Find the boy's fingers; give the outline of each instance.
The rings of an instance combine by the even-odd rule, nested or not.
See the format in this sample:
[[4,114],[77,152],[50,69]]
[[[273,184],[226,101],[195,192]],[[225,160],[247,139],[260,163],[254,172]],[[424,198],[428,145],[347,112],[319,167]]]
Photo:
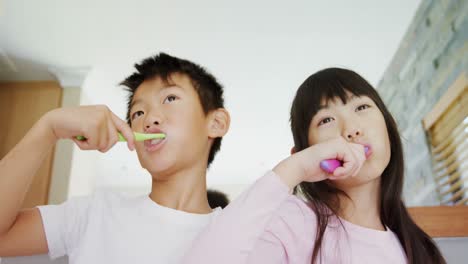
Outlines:
[[82,142],[87,144],[81,144],[83,150],[94,150],[98,148],[99,140],[100,135],[96,132],[99,130],[95,129],[86,129],[87,132],[82,135],[86,138],[86,140]]
[[106,152],[110,150],[118,141],[118,134],[117,130],[112,121],[113,120],[108,119],[107,130],[108,137],[107,138],[107,143],[106,148],[102,150],[102,152]]
[[89,142],[88,144],[87,140],[79,140],[75,138],[71,138],[75,143],[81,150],[87,150],[91,149],[89,147]]
[[134,150],[135,143],[134,139],[134,135],[132,130],[128,124],[124,121],[111,112],[111,117],[113,122],[117,129],[123,136],[127,140],[127,144],[130,150]]
[[99,140],[95,148],[101,152],[105,152],[103,151],[107,148],[108,142],[108,128],[107,123],[103,123],[105,124],[101,124],[101,125],[98,129],[99,136]]

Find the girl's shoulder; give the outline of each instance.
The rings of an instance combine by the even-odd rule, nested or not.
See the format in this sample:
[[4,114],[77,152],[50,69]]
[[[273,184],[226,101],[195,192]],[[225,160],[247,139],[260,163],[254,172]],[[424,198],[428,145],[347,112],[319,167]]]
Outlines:
[[314,237],[316,236],[317,224],[317,218],[315,213],[311,206],[300,198],[293,195],[290,195],[279,207],[269,222],[261,238],[261,241],[265,241],[269,244],[273,244],[280,245],[280,247],[290,259],[290,263],[306,263],[305,259],[310,259],[315,242]]
[[292,216],[303,219],[316,219],[316,214],[313,207],[309,202],[305,201],[300,197],[296,195],[289,195],[287,198],[280,207],[280,212],[285,216],[291,217]]
[[317,221],[317,217],[315,212],[312,206],[308,203],[295,195],[289,195],[286,200],[282,203],[271,220],[269,227],[273,228],[277,231],[285,232],[298,233],[315,233]]

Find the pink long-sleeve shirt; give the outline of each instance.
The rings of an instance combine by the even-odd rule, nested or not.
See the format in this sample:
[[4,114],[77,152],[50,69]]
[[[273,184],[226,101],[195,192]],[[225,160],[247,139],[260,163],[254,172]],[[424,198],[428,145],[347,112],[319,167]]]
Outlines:
[[[185,256],[183,263],[234,263],[238,264],[243,263],[267,264],[274,263],[289,263],[293,264],[310,263],[315,241],[317,217],[315,213],[304,201],[289,193],[289,189],[274,172],[270,171],[222,211],[200,235],[194,242],[192,247]],[[385,231],[380,231],[359,226],[338,218],[333,218],[328,224],[322,243],[322,252],[317,263],[373,263],[388,264],[407,263],[405,253],[396,236],[389,228]]]

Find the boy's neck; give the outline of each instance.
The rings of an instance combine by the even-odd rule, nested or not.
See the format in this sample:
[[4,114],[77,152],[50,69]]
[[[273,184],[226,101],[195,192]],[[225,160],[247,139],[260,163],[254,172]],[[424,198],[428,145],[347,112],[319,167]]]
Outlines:
[[384,231],[386,229],[382,223],[380,217],[380,178],[376,178],[375,180],[362,185],[343,190],[350,198],[340,196],[340,203],[339,216],[351,223],[368,228]]
[[165,175],[153,175],[152,184],[152,190],[149,196],[152,200],[162,206],[174,209],[191,213],[204,214],[212,212],[207,199],[206,180],[206,165],[199,166],[196,166]]

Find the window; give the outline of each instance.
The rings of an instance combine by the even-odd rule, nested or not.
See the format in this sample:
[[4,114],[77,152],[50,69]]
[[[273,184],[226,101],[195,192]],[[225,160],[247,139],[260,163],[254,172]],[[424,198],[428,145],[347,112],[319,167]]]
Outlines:
[[431,151],[433,171],[435,177],[436,187],[442,204],[447,205],[468,205],[468,85],[466,75],[467,74],[463,73],[451,86],[429,114],[423,119],[423,125],[427,133]]

